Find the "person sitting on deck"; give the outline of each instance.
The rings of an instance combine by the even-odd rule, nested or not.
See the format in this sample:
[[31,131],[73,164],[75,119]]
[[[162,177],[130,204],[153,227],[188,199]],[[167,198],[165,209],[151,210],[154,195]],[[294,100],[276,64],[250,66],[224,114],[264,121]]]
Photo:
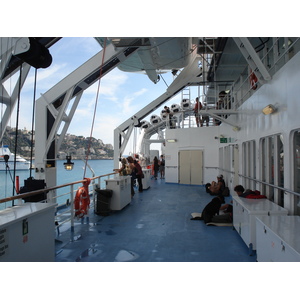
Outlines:
[[210,194],[211,195],[222,195],[223,192],[225,188],[225,182],[222,174],[221,174],[217,176],[217,182],[213,181],[212,182],[211,184],[209,183],[206,184],[206,192]]
[[216,196],[218,197],[214,197],[204,208],[199,219],[204,221],[205,224],[211,222],[215,215],[219,215],[219,211],[221,207],[221,205],[225,203],[224,198],[223,196]]

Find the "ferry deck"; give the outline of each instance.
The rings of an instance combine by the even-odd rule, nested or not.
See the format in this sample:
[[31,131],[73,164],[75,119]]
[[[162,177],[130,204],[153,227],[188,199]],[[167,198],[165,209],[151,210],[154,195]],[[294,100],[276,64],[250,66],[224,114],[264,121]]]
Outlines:
[[[73,233],[63,225],[56,239],[56,262],[180,262],[256,262],[256,254],[249,255],[249,249],[232,226],[208,226],[199,220],[191,220],[191,212],[201,212],[204,207],[213,197],[206,193],[204,186],[170,184],[159,178],[157,180],[151,179],[150,188],[140,193],[137,190],[130,204],[121,210],[112,212],[107,216],[96,215],[91,207],[89,216],[76,222]],[[225,198],[226,203],[230,202],[231,196]]]

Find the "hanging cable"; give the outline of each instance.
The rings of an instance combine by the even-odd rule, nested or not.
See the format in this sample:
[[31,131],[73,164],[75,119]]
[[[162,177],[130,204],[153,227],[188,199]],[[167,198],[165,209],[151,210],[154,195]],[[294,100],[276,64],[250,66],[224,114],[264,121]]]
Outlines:
[[[21,64],[20,69],[19,85],[18,94],[17,108],[16,117],[16,127],[15,142],[14,157],[14,161],[13,180],[13,189],[12,194],[14,197],[15,189],[15,185],[16,167],[16,158],[17,154],[18,138],[18,133],[19,115],[20,101],[20,97],[22,81],[22,66]],[[12,206],[14,206],[14,199],[12,202]]]
[[96,112],[98,100],[99,96],[101,79],[103,71],[103,67],[105,55],[106,48],[107,38],[105,38],[104,43],[103,49],[103,53],[102,60],[100,68],[100,74],[98,82],[95,105],[93,117],[91,129],[89,141],[87,154],[86,155],[85,163],[84,172],[83,178],[85,178],[87,165],[88,157],[90,152],[90,148],[92,136],[94,125]]
[[169,87],[162,75],[161,73],[160,76],[163,80],[167,87]]
[[33,136],[34,126],[35,110],[35,106],[36,92],[37,74],[37,70],[35,67],[35,71],[34,88],[33,102],[32,107],[32,120],[31,137],[31,144],[30,161],[30,176],[28,177],[32,177],[32,172],[33,166],[32,168],[33,154]]

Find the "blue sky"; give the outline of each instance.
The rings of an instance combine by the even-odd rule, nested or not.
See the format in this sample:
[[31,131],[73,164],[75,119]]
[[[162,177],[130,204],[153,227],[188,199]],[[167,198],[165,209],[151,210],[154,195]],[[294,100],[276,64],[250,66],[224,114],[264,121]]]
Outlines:
[[[113,132],[115,128],[134,114],[146,105],[161,95],[172,82],[172,76],[169,72],[162,75],[164,79],[155,84],[149,80],[148,75],[131,73],[121,71],[116,68],[101,79],[100,92],[98,100],[96,117],[92,136],[103,140],[103,142],[113,144]],[[58,82],[102,49],[93,37],[88,37],[77,38],[70,37],[62,39],[49,49],[53,59],[51,66],[45,69],[39,69],[38,74],[36,100],[39,98],[41,93],[45,93]],[[92,120],[96,101],[98,81],[86,91],[85,91],[67,133],[89,137],[91,132]],[[19,128],[24,128],[31,129],[32,103],[33,99],[34,77],[34,69],[32,68],[23,88],[21,96]],[[181,95],[179,94],[169,101],[168,105],[175,103],[180,104],[181,99]],[[15,118],[12,118],[9,125],[15,128]],[[163,106],[151,114],[160,114]],[[198,95],[194,94],[192,100]],[[150,115],[144,119],[149,120]]]

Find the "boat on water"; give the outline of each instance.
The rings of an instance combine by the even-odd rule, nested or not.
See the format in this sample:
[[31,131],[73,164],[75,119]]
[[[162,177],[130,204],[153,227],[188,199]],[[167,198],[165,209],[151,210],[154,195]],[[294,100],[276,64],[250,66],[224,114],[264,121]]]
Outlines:
[[[0,254],[0,260],[37,261],[198,261],[300,261],[300,241],[298,233],[300,229],[300,128],[298,96],[300,92],[300,37],[248,37],[112,38],[108,39],[99,37],[95,38],[102,50],[36,100],[35,157],[35,180],[44,180],[48,189],[59,186],[56,177],[56,159],[62,139],[68,128],[84,91],[95,82],[115,68],[128,72],[143,72],[154,84],[158,84],[162,72],[172,72],[174,79],[165,91],[127,119],[114,130],[114,168],[118,169],[126,147],[132,134],[138,131],[139,137],[136,141],[136,153],[145,174],[143,192],[130,193],[131,176],[109,175],[103,179],[101,189],[114,191],[111,196],[93,191],[95,196],[89,210],[87,202],[75,193],[71,194],[71,225],[57,215],[69,207],[56,208],[57,195],[51,191],[45,194],[45,203],[26,203],[0,212],[15,218],[0,224],[4,248]],[[230,194],[224,201],[233,206],[233,224],[211,224],[207,226],[203,221],[191,220],[191,213],[200,212],[213,197],[205,191],[205,184],[217,179],[221,173]],[[22,76],[30,63],[24,50],[31,40],[14,38],[9,44],[15,48],[7,48],[3,59],[7,59],[7,67],[2,78],[6,78],[15,71],[18,60],[13,60],[16,55],[25,62]],[[151,167],[153,156],[152,144],[161,144],[159,155],[165,156],[165,176],[161,179],[152,178]],[[246,199],[237,195],[234,190],[237,185],[260,193],[265,198]],[[34,41],[48,49],[60,39],[57,38],[38,38]],[[198,97],[202,105],[195,111],[195,102],[190,93],[191,88],[199,89]],[[84,215],[80,220],[74,220],[73,197]],[[17,224],[23,229],[22,236],[11,236],[10,224]],[[22,42],[22,55],[12,51]],[[107,204],[106,211],[98,214],[101,205]],[[32,227],[43,230],[42,239],[38,233]],[[55,241],[52,233],[56,230],[57,235]],[[84,187],[79,191],[87,195]],[[61,135],[56,135],[61,127]]]
[[7,145],[4,145],[0,147],[0,171],[12,170],[16,169],[17,170],[28,170],[30,167],[30,162],[28,161],[24,158],[19,155],[16,155],[16,158],[14,153],[12,153]]

